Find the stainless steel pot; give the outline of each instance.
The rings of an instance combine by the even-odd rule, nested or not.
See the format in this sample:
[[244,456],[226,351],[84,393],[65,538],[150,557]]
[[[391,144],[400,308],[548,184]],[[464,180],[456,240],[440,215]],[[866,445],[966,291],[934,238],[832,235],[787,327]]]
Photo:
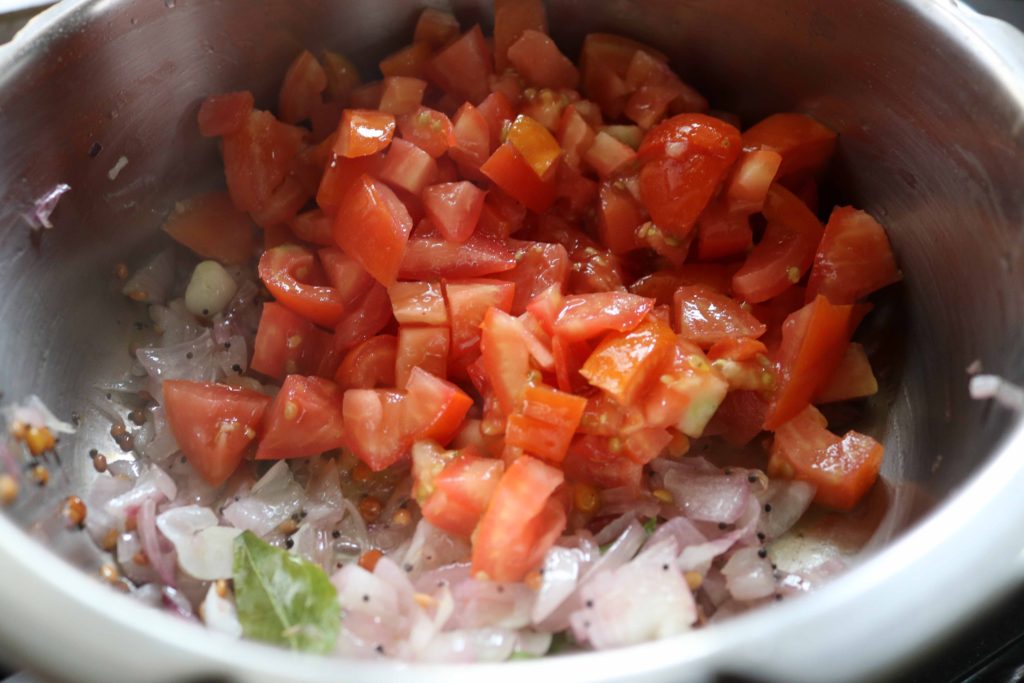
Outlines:
[[[10,658],[51,675],[78,681],[238,680],[243,681],[373,681],[404,674],[423,681],[604,680],[667,681],[700,680],[726,673],[791,681],[848,680],[892,670],[999,596],[1024,570],[1024,434],[1016,414],[968,399],[966,366],[979,359],[985,370],[1024,382],[1024,41],[1017,33],[950,0],[606,0],[553,0],[550,5],[552,31],[571,54],[586,31],[611,30],[640,38],[668,52],[681,72],[723,107],[751,119],[777,110],[806,110],[841,132],[836,175],[846,199],[871,211],[888,226],[906,276],[903,311],[891,321],[904,351],[903,371],[890,379],[895,403],[873,427],[886,437],[886,510],[862,563],[819,592],[693,634],[625,650],[495,666],[429,667],[317,659],[226,639],[142,606],[106,588],[74,566],[96,561],[83,545],[37,543],[53,525],[29,504],[0,519],[0,635]],[[38,392],[63,416],[80,409],[93,384],[121,371],[137,310],[116,293],[111,268],[155,248],[158,225],[173,201],[217,182],[217,150],[196,135],[195,114],[202,97],[214,92],[250,87],[269,106],[289,59],[303,46],[340,48],[367,67],[410,34],[418,1],[268,0],[66,0],[31,23],[0,55],[0,288],[0,388],[9,399]],[[52,217],[56,228],[32,236],[21,215],[41,192],[61,181],[72,186]],[[74,441],[60,447],[74,485],[89,478],[85,448],[109,440],[100,423],[87,422]],[[488,1],[451,2],[463,21],[487,20]]]

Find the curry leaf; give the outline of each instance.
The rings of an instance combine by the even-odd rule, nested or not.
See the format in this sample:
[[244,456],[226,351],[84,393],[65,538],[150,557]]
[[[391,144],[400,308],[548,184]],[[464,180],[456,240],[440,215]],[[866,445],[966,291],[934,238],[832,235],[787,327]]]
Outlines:
[[234,543],[233,575],[236,606],[239,619],[246,637],[286,646],[292,649],[318,653],[328,653],[334,649],[340,626],[340,610],[336,590],[321,567],[268,544],[247,530],[237,537]]

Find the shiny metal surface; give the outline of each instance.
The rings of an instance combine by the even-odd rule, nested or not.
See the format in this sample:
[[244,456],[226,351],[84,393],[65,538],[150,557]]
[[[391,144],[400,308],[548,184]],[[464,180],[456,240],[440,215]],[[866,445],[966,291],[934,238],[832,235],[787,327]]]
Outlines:
[[[248,681],[369,681],[415,672],[424,681],[555,679],[663,681],[701,680],[724,672],[794,681],[850,680],[888,670],[954,626],[1020,576],[1024,528],[1024,436],[1015,415],[968,399],[966,367],[977,358],[987,370],[1024,382],[1024,189],[1024,43],[1019,34],[950,1],[713,0],[557,0],[549,4],[553,33],[571,54],[589,30],[614,30],[650,42],[672,55],[675,67],[722,108],[739,112],[747,121],[776,110],[810,111],[840,132],[837,199],[867,208],[888,226],[906,277],[899,305],[882,307],[894,326],[879,345],[889,352],[891,411],[880,401],[869,429],[887,440],[885,511],[862,564],[818,593],[686,636],[627,650],[497,666],[449,668],[320,660],[228,640],[145,608],[102,586],[25,535],[24,526],[45,537],[47,525],[29,505],[0,521],[0,637],[22,663],[73,681],[187,680],[209,675]],[[9,399],[37,392],[61,415],[80,410],[93,386],[123,371],[135,320],[145,314],[116,293],[115,263],[137,261],[162,242],[156,228],[174,200],[218,182],[216,146],[198,137],[194,122],[198,104],[208,93],[249,87],[269,107],[288,62],[300,47],[332,47],[355,57],[365,69],[409,35],[420,3],[413,1],[247,0],[67,0],[31,23],[13,45],[0,49],[0,197],[0,389]],[[33,240],[21,214],[38,195],[60,181],[72,186],[52,217],[56,227]],[[61,450],[76,482],[89,477],[85,448],[110,439],[87,413],[84,430]],[[463,21],[487,20],[487,2],[452,2]],[[78,565],[97,561],[85,548],[61,545]],[[107,174],[122,156],[129,162],[113,181]]]

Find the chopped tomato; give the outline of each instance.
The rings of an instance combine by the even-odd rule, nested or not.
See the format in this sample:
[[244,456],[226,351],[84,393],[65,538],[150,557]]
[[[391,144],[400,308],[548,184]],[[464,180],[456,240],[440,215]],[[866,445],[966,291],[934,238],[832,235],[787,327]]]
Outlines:
[[325,213],[333,217],[344,200],[345,196],[361,177],[365,174],[373,176],[378,174],[383,165],[384,157],[383,153],[370,156],[350,159],[333,154],[325,169],[316,197],[316,202]]
[[760,356],[767,356],[768,350],[765,344],[757,340],[746,337],[729,337],[713,343],[707,353],[709,359],[714,360],[722,359],[743,362],[757,359]]
[[468,411],[473,404],[472,399],[456,386],[418,367],[413,367],[406,386],[407,393],[403,416],[403,429],[410,441],[428,440],[447,445],[459,431]]
[[869,436],[850,430],[842,439],[828,431],[825,419],[814,407],[807,406],[804,410],[777,428],[772,448],[768,471],[770,476],[792,478],[809,482],[816,486],[815,502],[838,509],[848,510],[854,507],[874,484],[877,479],[884,453],[883,446]]
[[395,117],[391,114],[375,110],[359,109],[346,109],[343,113],[338,129],[338,135],[333,149],[334,153],[342,157],[351,158],[370,156],[388,147],[393,137],[396,127]]
[[255,211],[263,205],[286,177],[302,145],[302,130],[279,122],[269,112],[254,110],[238,130],[222,138],[222,153],[226,178],[229,193],[236,207],[245,211]]
[[590,384],[607,392],[622,404],[627,405],[634,403],[648,385],[658,377],[663,361],[673,353],[676,337],[668,326],[656,317],[651,316],[633,330],[626,332],[614,332],[605,337],[584,364],[580,372]]
[[661,61],[668,61],[665,56],[649,47],[635,41],[616,35],[601,33],[592,33],[585,36],[580,61],[583,87],[589,98],[597,102],[601,109],[609,119],[618,118],[622,113],[631,90],[625,79],[630,65],[636,52],[643,51]]
[[252,222],[246,214],[235,207],[230,197],[225,192],[211,192],[179,202],[162,227],[171,237],[203,258],[216,260],[226,265],[246,264],[253,255],[254,241]]
[[383,88],[379,109],[384,112],[397,116],[413,113],[420,107],[427,84],[423,79],[403,76],[392,76],[384,79]]
[[514,267],[515,263],[512,251],[500,241],[476,233],[463,244],[448,241],[440,236],[414,237],[409,240],[398,274],[404,279],[462,278],[486,276],[507,271]]
[[733,211],[730,204],[717,200],[711,202],[698,219],[697,238],[697,255],[700,260],[711,261],[744,255],[751,246],[753,236],[749,216],[741,211]]
[[292,243],[266,250],[260,260],[258,270],[261,280],[278,301],[293,311],[319,325],[329,327],[338,323],[344,311],[344,301],[338,291],[332,287],[321,284],[324,278],[313,252]]
[[637,249],[641,244],[637,236],[637,230],[645,220],[644,209],[628,191],[609,182],[603,182],[600,187],[599,219],[598,228],[601,241],[612,253],[621,255]]
[[480,103],[488,94],[488,84],[493,68],[490,51],[479,26],[475,26],[461,37],[447,46],[432,59],[427,68],[429,78],[443,90],[460,101],[469,101],[474,104]]
[[263,416],[271,398],[257,392],[223,385],[171,380],[167,380],[163,382],[163,405],[171,432],[177,444],[192,466],[209,485],[218,486],[228,479],[237,468],[250,444],[254,443],[259,432]]
[[460,30],[458,20],[451,13],[428,7],[423,10],[418,18],[414,32],[413,43],[425,43],[434,48],[439,48],[444,46],[459,35]]
[[557,131],[558,141],[564,152],[564,160],[567,165],[578,170],[584,155],[593,143],[596,135],[594,131],[579,112],[577,105],[570,105],[565,108],[561,117]]
[[404,429],[403,418],[406,397],[402,392],[382,389],[350,389],[344,392],[342,411],[348,446],[359,459],[374,471],[383,470],[401,459],[405,454],[409,445],[408,437]]
[[509,244],[515,251],[515,267],[495,276],[515,285],[514,296],[510,313],[517,315],[522,314],[533,299],[553,286],[560,292],[564,289],[569,277],[570,263],[568,254],[562,245],[542,242],[529,242],[509,239]]
[[808,116],[794,113],[780,113],[769,116],[745,131],[742,136],[742,145],[745,150],[769,149],[781,154],[781,162],[777,174],[779,178],[800,174],[817,174],[821,172],[831,157],[835,147],[836,133]]
[[654,301],[636,295],[622,292],[600,292],[566,297],[554,324],[554,332],[566,340],[573,341],[588,339],[608,331],[626,332],[638,326],[653,307]]
[[653,427],[673,427],[688,437],[701,437],[707,425],[726,396],[729,385],[712,366],[699,348],[680,339],[667,356],[667,360],[659,370],[658,381],[652,382],[644,397],[644,413],[647,424]]
[[559,49],[552,39],[538,30],[526,29],[508,49],[507,58],[527,83],[538,87],[575,89],[579,82],[579,72],[573,64]]
[[749,337],[756,338],[765,333],[766,326],[734,300],[724,295],[700,286],[679,287],[674,296],[675,317],[681,337],[706,350],[719,341],[735,337]]
[[627,456],[623,451],[621,444],[613,441],[614,437],[586,435],[575,439],[562,465],[566,478],[572,481],[587,483],[600,488],[624,488],[637,491],[641,485],[643,466]]
[[342,392],[333,382],[320,378],[289,374],[267,411],[265,421],[265,432],[261,440],[255,456],[257,460],[292,458],[313,456],[342,447],[345,443],[345,433],[341,410]]
[[506,445],[520,448],[551,463],[558,464],[563,460],[586,407],[586,399],[542,385],[536,385],[525,388],[521,411],[509,417],[506,435]]
[[842,360],[853,331],[851,321],[854,307],[850,305],[836,306],[819,294],[812,302],[789,316],[782,325],[782,343],[777,353],[778,383],[765,422],[765,429],[773,429],[797,415],[807,406],[811,399],[831,378]]
[[414,144],[402,139],[395,139],[386,155],[383,163],[377,174],[379,178],[398,189],[404,190],[412,195],[418,195],[428,185],[437,181],[439,173],[437,162],[428,154]]
[[380,100],[383,93],[383,85],[382,81],[376,81],[363,84],[353,89],[350,94],[349,103],[353,108],[365,109],[369,110],[379,106]]
[[833,375],[815,394],[812,402],[817,404],[841,401],[874,395],[878,390],[878,384],[863,346],[857,343],[850,343]]
[[497,487],[504,470],[504,463],[500,460],[485,458],[467,452],[460,453],[444,467],[433,479],[431,493],[422,505],[422,512],[425,519],[433,525],[454,535],[469,538],[487,507]]
[[629,288],[632,293],[655,300],[657,305],[672,305],[675,290],[682,286],[700,285],[721,293],[731,292],[731,279],[739,264],[707,264],[693,263],[684,265],[675,270],[655,271],[636,280]]
[[502,142],[503,130],[508,122],[515,118],[516,112],[508,97],[499,92],[492,92],[477,106],[477,110],[488,124],[489,132],[490,152],[494,151]]
[[764,235],[733,278],[733,289],[737,295],[752,303],[762,302],[777,296],[798,282],[810,267],[822,236],[822,228],[817,219],[803,203],[782,186],[774,184],[769,192],[764,211],[768,224]]
[[761,433],[768,407],[768,402],[759,392],[750,390],[736,390],[729,392],[721,403],[704,431],[704,435],[720,435],[729,443],[736,446],[745,446]]
[[347,311],[357,302],[365,296],[375,284],[373,279],[368,272],[364,269],[352,258],[336,247],[329,247],[318,250],[318,257],[323,268],[327,282],[336,290]]
[[484,366],[488,380],[505,414],[509,415],[515,411],[528,381],[530,372],[530,359],[528,350],[523,343],[522,322],[497,308],[489,308],[486,313],[481,327],[482,331],[480,346]]
[[426,188],[423,194],[424,208],[429,218],[447,240],[460,243],[466,242],[472,235],[477,226],[481,214],[486,193],[467,181],[433,185]]
[[525,31],[530,30],[546,34],[548,29],[545,9],[542,0],[494,0],[494,45],[495,63],[498,73],[504,72],[508,67],[513,65],[508,56],[509,48],[519,40]]
[[854,303],[872,292],[899,281],[901,276],[884,229],[875,219],[865,212],[848,207],[837,207],[831,214],[816,254],[807,289],[808,300],[819,294],[825,295],[834,304]]
[[550,179],[540,179],[530,164],[512,144],[505,142],[495,151],[480,168],[481,172],[508,194],[532,211],[542,213],[548,210],[555,201],[557,188],[556,184],[557,174],[550,172]]
[[288,176],[267,199],[260,208],[250,212],[251,217],[256,224],[265,229],[286,225],[308,202],[314,193],[307,189],[299,179],[294,176]]
[[663,122],[648,132],[639,150],[640,156],[649,160],[640,173],[640,189],[643,202],[655,223],[661,228],[680,237],[687,236],[740,153],[740,136],[736,129],[720,120],[701,114],[681,114]]
[[393,320],[392,313],[386,288],[376,282],[372,282],[368,291],[351,304],[335,328],[333,346],[335,351],[340,353],[378,333]]
[[778,152],[766,148],[744,152],[737,163],[727,187],[726,194],[730,211],[754,213],[762,209],[770,186],[775,178],[783,158]]
[[480,327],[488,310],[493,308],[506,312],[510,310],[513,300],[514,284],[495,280],[476,280],[474,281],[450,281],[445,283],[444,287],[449,307],[451,323],[451,354],[453,358],[464,358],[472,354],[479,344],[480,338]]
[[557,141],[545,127],[529,116],[519,115],[512,123],[508,130],[507,141],[516,149],[538,178],[542,180],[548,177],[553,165],[558,161],[562,154],[562,150]]
[[389,55],[379,62],[379,68],[384,77],[400,77],[423,78],[427,72],[428,64],[433,55],[433,49],[429,44],[414,42]]
[[487,159],[491,152],[490,137],[490,132],[487,121],[476,107],[469,103],[464,103],[456,113],[453,122],[453,133],[455,142],[448,151],[449,156],[465,171],[476,172]]
[[269,302],[264,305],[255,341],[251,369],[277,379],[283,379],[286,374],[322,374],[333,375],[333,368],[325,367],[331,364],[328,357],[331,347],[331,336],[304,318],[294,313],[284,306],[274,302]]
[[391,189],[368,176],[363,175],[353,185],[339,209],[334,224],[334,236],[338,245],[378,281],[386,287],[396,281],[406,252],[406,246],[413,223],[408,211]]
[[471,572],[475,576],[483,575],[494,581],[519,581],[531,570],[537,568],[566,525],[566,515],[561,503],[552,496],[564,480],[563,472],[529,456],[522,456],[514,461],[502,476],[475,533],[472,554]]
[[325,96],[329,101],[343,103],[347,102],[353,90],[359,85],[361,81],[357,67],[347,58],[341,54],[329,51],[325,51],[322,56],[322,61],[327,81]]
[[329,246],[334,244],[332,220],[320,209],[313,209],[308,211],[298,214],[288,221],[288,227],[291,233],[300,240],[318,245]]
[[413,326],[400,326],[398,336],[398,344],[395,365],[395,386],[403,390],[414,368],[418,368],[444,379],[447,375],[447,371],[450,343],[449,328],[442,326],[417,327]]
[[629,458],[640,465],[644,465],[659,457],[673,440],[673,435],[666,428],[648,427],[633,432],[622,438],[622,452]]
[[388,291],[394,316],[400,325],[414,324],[431,325],[447,325],[449,320],[445,301],[440,283],[434,282],[400,282],[391,286]]
[[241,91],[209,96],[200,107],[198,114],[199,133],[205,137],[214,137],[230,135],[239,130],[248,119],[253,109],[254,101],[252,93],[248,91]]
[[600,179],[604,179],[610,177],[620,169],[636,159],[636,153],[633,148],[616,139],[607,132],[603,130],[596,134],[595,138],[584,153],[582,158],[586,165],[595,171]]
[[445,113],[421,106],[415,111],[400,117],[398,123],[403,138],[413,143],[426,152],[433,158],[441,157],[450,148],[457,144],[452,123]]
[[370,338],[352,348],[345,356],[333,378],[342,390],[350,388],[367,389],[382,387],[395,386],[395,369],[398,343],[396,337],[391,335],[377,335]]
[[304,50],[296,58],[289,67],[283,80],[278,99],[278,111],[281,119],[287,123],[295,124],[308,119],[315,107],[321,100],[321,95],[327,87],[327,76],[322,66],[308,50]]

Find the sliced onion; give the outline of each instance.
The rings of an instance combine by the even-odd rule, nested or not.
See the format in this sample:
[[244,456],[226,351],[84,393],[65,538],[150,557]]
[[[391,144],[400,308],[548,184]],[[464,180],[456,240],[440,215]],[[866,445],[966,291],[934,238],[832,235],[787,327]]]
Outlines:
[[796,480],[772,480],[766,490],[758,497],[762,506],[766,503],[770,503],[770,510],[762,514],[758,529],[770,539],[777,538],[783,534],[799,521],[812,502],[816,492],[816,488],[813,484]]
[[690,472],[680,469],[672,469],[664,473],[664,487],[672,493],[675,503],[688,518],[701,521],[724,523],[734,523],[745,510],[750,493],[750,487],[745,475],[734,474],[709,474]]
[[455,601],[455,610],[453,616],[453,625],[457,628],[474,629],[488,627],[507,629],[518,629],[529,625],[534,596],[534,592],[521,582],[507,583],[474,579],[468,576],[463,580],[454,582],[450,587]]
[[164,302],[173,283],[175,274],[175,260],[173,251],[168,249],[161,252],[138,270],[128,279],[122,289],[122,293],[136,301],[140,301],[148,303],[160,303]]
[[192,505],[166,510],[156,518],[157,528],[174,546],[181,569],[199,580],[214,580],[232,577],[234,539],[241,533],[241,529],[219,526],[216,514],[208,508]]
[[714,559],[726,552],[740,540],[749,540],[755,529],[761,513],[761,506],[755,497],[749,496],[747,503],[747,507],[741,518],[737,522],[736,528],[720,537],[701,544],[690,546],[683,549],[678,559],[679,565],[682,571],[697,571],[701,573],[705,573]]
[[345,513],[343,505],[344,498],[341,492],[340,476],[338,471],[337,462],[334,458],[320,459],[310,477],[305,494],[306,498],[305,510],[307,514],[305,520],[307,524],[324,526],[328,528],[340,522]]
[[173,549],[165,549],[157,530],[155,521],[156,515],[156,504],[153,499],[149,497],[140,507],[137,514],[137,527],[140,540],[149,562],[165,584],[174,587],[176,583],[175,569],[176,561]]
[[554,546],[546,555],[544,560],[541,585],[537,592],[531,615],[531,621],[536,624],[545,620],[573,593],[590,559],[589,554],[579,548],[569,548]]
[[71,189],[70,185],[63,183],[59,183],[49,189],[34,200],[32,213],[23,215],[32,228],[41,228],[52,229],[53,225],[50,220],[51,215],[55,209],[61,197]]
[[677,516],[660,525],[646,541],[645,547],[651,547],[670,538],[674,539],[678,548],[683,549],[693,545],[698,545],[704,543],[708,540],[689,520],[682,516]]
[[[139,348],[136,352],[136,357],[149,376],[159,385],[163,380],[182,380],[198,382],[213,382],[222,374],[219,365],[219,358],[214,354],[216,347],[209,332],[206,331],[194,339],[169,346]],[[152,394],[158,398],[161,392],[157,391]]]
[[242,635],[242,627],[238,619],[237,612],[233,600],[220,596],[215,585],[211,585],[208,590],[200,608],[200,613],[206,626],[212,630],[239,639]]
[[533,657],[539,657],[545,655],[550,649],[553,636],[552,632],[543,632],[530,629],[521,629],[518,633],[518,638],[513,654],[521,654]]
[[205,329],[198,319],[185,309],[183,300],[176,299],[165,305],[156,304],[149,307],[149,314],[154,326],[161,334],[161,346],[170,346],[184,342],[193,340],[201,334]]
[[409,569],[410,573],[415,576],[424,571],[428,571],[443,566],[464,562],[469,559],[470,545],[461,539],[454,537],[435,527],[422,518],[418,523],[414,534],[402,561],[403,566]]
[[156,465],[149,465],[128,491],[108,500],[103,508],[107,513],[117,519],[122,519],[128,514],[139,510],[146,501],[151,501],[155,503],[161,500],[174,500],[177,495],[177,488],[172,478]]
[[266,536],[282,523],[300,510],[304,501],[304,493],[302,488],[294,479],[286,461],[281,460],[274,464],[260,480],[256,482],[247,494],[241,495],[224,509],[223,515],[226,520],[239,529],[251,531],[259,536]]
[[485,628],[483,629],[463,629],[443,632],[431,641],[430,645],[422,654],[423,661],[444,663],[498,662],[506,660],[513,652],[518,642],[518,635],[516,631],[505,629]]
[[647,549],[632,561],[612,571],[601,573],[581,588],[582,607],[571,615],[570,622],[577,642],[588,643],[596,649],[607,649],[671,636],[688,630],[697,618],[696,606],[688,586],[676,564],[678,549],[673,539],[668,539],[662,543]]
[[721,571],[726,580],[726,586],[730,593],[736,600],[749,601],[767,597],[775,592],[776,584],[770,561],[766,558],[759,557],[759,550],[752,547],[745,547],[734,552]]
[[3,409],[2,414],[10,426],[18,423],[39,428],[45,428],[56,434],[62,433],[71,434],[76,431],[74,426],[57,418],[49,409],[39,397],[33,394],[28,397],[24,402],[12,405]]

